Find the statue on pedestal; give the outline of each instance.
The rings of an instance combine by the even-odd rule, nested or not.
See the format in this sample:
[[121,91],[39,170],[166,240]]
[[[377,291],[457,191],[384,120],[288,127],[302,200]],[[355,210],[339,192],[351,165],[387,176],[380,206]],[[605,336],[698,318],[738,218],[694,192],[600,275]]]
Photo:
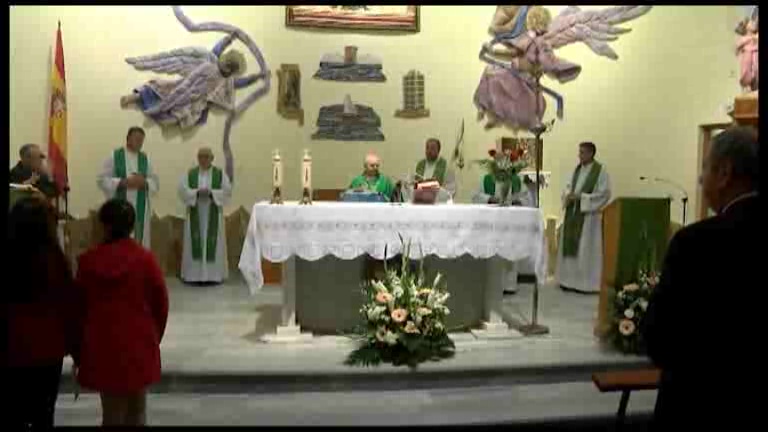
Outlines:
[[739,36],[737,42],[736,50],[739,61],[740,69],[740,77],[739,81],[744,94],[758,91],[758,80],[759,76],[758,65],[758,7],[754,6],[751,15],[740,22],[735,31]]

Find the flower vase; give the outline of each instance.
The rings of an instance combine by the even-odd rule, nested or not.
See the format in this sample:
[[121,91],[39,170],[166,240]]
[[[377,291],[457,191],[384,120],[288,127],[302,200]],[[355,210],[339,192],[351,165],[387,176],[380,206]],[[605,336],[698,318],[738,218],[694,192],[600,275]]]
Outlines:
[[509,197],[510,192],[511,188],[511,183],[504,181],[496,181],[496,188],[500,193],[500,206],[508,206],[510,202]]

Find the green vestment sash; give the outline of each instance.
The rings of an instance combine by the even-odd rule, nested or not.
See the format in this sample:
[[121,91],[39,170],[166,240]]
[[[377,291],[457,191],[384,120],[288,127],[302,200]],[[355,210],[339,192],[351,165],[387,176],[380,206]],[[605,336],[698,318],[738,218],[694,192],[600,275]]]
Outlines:
[[[145,216],[145,211],[147,202],[147,184],[142,188],[137,190],[136,209],[136,224],[134,230],[134,237],[139,243],[143,243],[143,239]],[[115,178],[126,179],[128,174],[126,164],[126,148],[116,149],[113,155],[113,174]],[[145,153],[139,151],[138,156],[138,166],[139,174],[147,179],[148,160]],[[116,198],[127,200],[127,189],[124,187],[118,187],[116,194]]]
[[[219,214],[220,210],[213,199],[211,199],[208,216],[208,226],[206,242],[206,262],[215,262],[217,246],[219,221]],[[198,203],[188,209],[190,220],[190,233],[192,245],[192,254],[193,260],[198,261],[202,260],[202,247],[201,240],[202,226],[200,220]],[[222,172],[219,168],[211,167],[211,190],[220,190],[222,182]],[[188,176],[188,187],[191,189],[197,189],[199,180],[199,166],[189,171]]]
[[374,179],[369,179],[364,173],[354,178],[350,186],[350,189],[355,189],[360,187],[364,187],[368,190],[378,192],[387,198],[387,200],[391,200],[392,195],[394,191],[394,186],[387,176],[380,175]]
[[[564,226],[563,227],[563,256],[572,257],[577,257],[584,221],[584,214],[580,209],[580,201],[573,201],[566,206]],[[601,163],[593,162],[584,184],[579,192],[588,194],[593,192],[602,169]],[[580,164],[575,170],[573,174],[570,193],[575,193],[576,186],[582,166]]]
[[[433,179],[437,180],[443,186],[445,181],[445,176],[447,168],[447,163],[445,159],[440,156],[436,161],[436,165],[433,174]],[[424,178],[424,174],[426,165],[426,159],[422,159],[422,160],[418,162],[416,169],[416,173],[420,176],[423,181],[432,180]]]

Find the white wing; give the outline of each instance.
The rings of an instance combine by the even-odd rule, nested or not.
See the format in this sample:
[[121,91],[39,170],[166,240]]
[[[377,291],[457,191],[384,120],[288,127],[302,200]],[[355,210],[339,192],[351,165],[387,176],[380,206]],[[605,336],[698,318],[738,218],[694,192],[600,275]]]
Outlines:
[[158,73],[187,75],[201,64],[210,62],[214,64],[217,60],[216,56],[209,50],[205,48],[195,47],[186,47],[156,54],[145,56],[127,58],[124,60],[138,70],[150,70]]
[[618,6],[595,11],[582,11],[578,6],[570,6],[565,9],[552,21],[547,32],[543,37],[550,45],[554,49],[576,42],[584,42],[596,54],[616,60],[618,56],[607,43],[618,39],[618,35],[628,33],[630,29],[613,26],[633,20],[651,11],[652,6]]

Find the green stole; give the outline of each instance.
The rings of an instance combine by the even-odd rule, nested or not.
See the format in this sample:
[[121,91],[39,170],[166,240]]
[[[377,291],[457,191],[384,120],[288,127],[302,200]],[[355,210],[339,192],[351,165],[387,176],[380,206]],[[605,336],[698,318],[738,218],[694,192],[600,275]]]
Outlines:
[[[134,237],[139,243],[143,243],[143,239],[145,216],[145,212],[147,201],[147,186],[137,190],[136,209],[136,218],[137,222],[134,229]],[[113,155],[113,174],[115,178],[127,179],[126,154],[126,148],[116,149]],[[138,169],[141,176],[147,177],[148,161],[146,154],[142,152],[138,152]],[[127,189],[124,187],[119,187],[116,192],[116,198],[127,200]]]
[[[491,174],[486,174],[483,178],[483,185],[484,193],[488,195],[495,196],[496,186],[496,182],[495,177]],[[521,186],[522,182],[520,181],[519,176],[515,175],[512,179],[510,189],[511,193],[517,193],[521,190]],[[502,197],[502,200],[507,198],[506,197]]]
[[[447,165],[445,158],[439,157],[436,162],[436,165],[433,174],[433,178],[437,180],[442,186],[445,180],[445,176]],[[423,159],[417,163],[416,172],[420,177],[421,175],[422,180],[431,180],[429,179],[425,179],[424,175],[426,163],[426,159]]]
[[[220,209],[211,198],[208,217],[208,226],[206,242],[206,262],[215,262],[218,236],[219,214]],[[200,220],[198,204],[189,207],[190,227],[190,233],[192,245],[192,254],[193,260],[198,261],[202,260],[202,251],[201,236],[202,228]],[[211,190],[220,190],[222,182],[222,172],[219,168],[211,167]],[[188,185],[190,189],[197,189],[199,180],[199,166],[189,171],[188,176]]]
[[[563,256],[572,257],[577,257],[584,220],[584,213],[580,211],[580,204],[577,200],[566,205],[565,218],[563,229]],[[589,194],[593,192],[602,169],[601,164],[595,161],[592,166],[583,186],[580,192]],[[576,186],[582,166],[580,164],[575,170],[572,179],[570,193],[575,193]]]

